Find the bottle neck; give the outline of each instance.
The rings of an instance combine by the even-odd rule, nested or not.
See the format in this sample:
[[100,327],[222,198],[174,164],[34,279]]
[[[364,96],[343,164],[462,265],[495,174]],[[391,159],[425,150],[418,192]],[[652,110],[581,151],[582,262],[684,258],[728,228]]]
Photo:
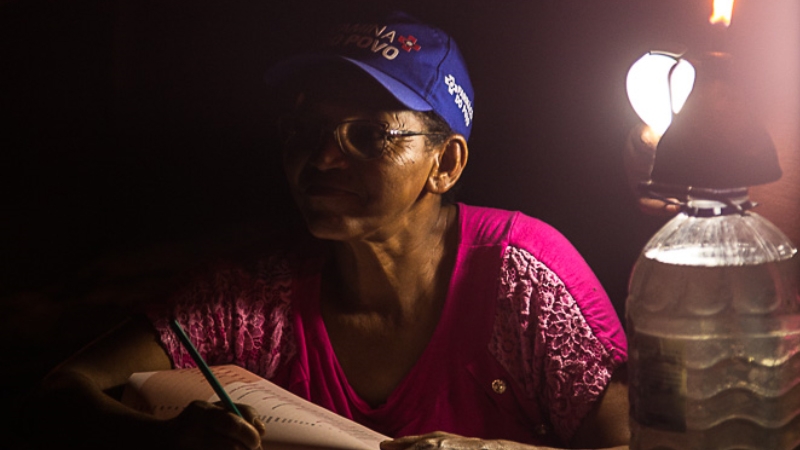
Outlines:
[[687,215],[701,217],[708,217],[721,216],[733,214],[742,214],[756,205],[750,201],[747,187],[738,189],[716,190],[691,190],[688,194],[684,211]]

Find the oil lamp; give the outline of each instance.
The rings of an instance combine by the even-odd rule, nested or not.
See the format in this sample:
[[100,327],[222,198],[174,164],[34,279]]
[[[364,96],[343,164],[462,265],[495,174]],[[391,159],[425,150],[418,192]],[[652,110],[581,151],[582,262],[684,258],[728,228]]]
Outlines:
[[655,160],[646,189],[670,195],[680,195],[691,189],[726,189],[739,188],[772,182],[780,178],[781,173],[775,148],[766,130],[747,107],[747,102],[742,99],[732,77],[733,58],[726,50],[724,34],[731,23],[734,0],[715,0],[711,18],[711,31],[716,39],[712,40],[711,48],[703,51],[678,54],[656,51],[649,52],[633,64],[628,74],[626,85],[629,99],[634,109],[654,136],[651,140],[657,143]]
[[647,72],[633,66],[629,75],[629,93],[635,109],[658,136],[650,178],[641,184],[645,194],[654,198],[682,198],[681,211],[664,224],[645,245],[632,270],[625,307],[626,329],[629,345],[630,450],[729,449],[758,449],[795,450],[800,448],[800,377],[796,370],[800,361],[800,291],[794,275],[798,263],[797,248],[776,226],[752,211],[747,188],[777,180],[781,175],[776,150],[769,135],[751,112],[735,83],[732,56],[726,51],[724,33],[730,23],[733,1],[716,0],[710,32],[715,33],[712,48],[676,55],[651,52],[636,64],[657,66],[652,87],[661,91],[643,102],[662,108],[655,113],[643,113],[641,92],[654,94],[638,87],[636,78]]

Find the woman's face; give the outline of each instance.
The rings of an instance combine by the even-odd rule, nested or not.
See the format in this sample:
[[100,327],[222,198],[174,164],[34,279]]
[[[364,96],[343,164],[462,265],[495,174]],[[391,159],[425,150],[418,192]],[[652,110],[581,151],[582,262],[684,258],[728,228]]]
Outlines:
[[[316,145],[284,147],[283,158],[284,169],[293,196],[312,234],[318,238],[343,241],[386,239],[414,224],[421,211],[418,202],[425,194],[428,176],[434,166],[435,153],[427,148],[425,136],[397,137],[387,144],[384,153],[375,159],[363,160],[346,154],[340,149],[333,132],[326,132]],[[329,90],[322,95],[305,93],[299,96],[294,115],[330,129],[345,121],[360,120],[384,122],[392,129],[419,132],[427,131],[419,117],[412,111],[403,110],[401,105],[386,93],[370,84],[359,83],[353,86],[344,86],[333,93]]]

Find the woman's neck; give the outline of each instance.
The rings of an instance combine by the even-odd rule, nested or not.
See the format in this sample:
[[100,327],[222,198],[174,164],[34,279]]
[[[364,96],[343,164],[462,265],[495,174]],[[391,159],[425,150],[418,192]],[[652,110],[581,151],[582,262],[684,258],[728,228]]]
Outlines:
[[457,207],[453,205],[441,205],[420,223],[380,241],[337,242],[333,244],[333,263],[329,268],[326,276],[331,294],[328,306],[344,313],[374,313],[401,321],[411,319],[433,303],[444,299],[455,259],[458,241]]

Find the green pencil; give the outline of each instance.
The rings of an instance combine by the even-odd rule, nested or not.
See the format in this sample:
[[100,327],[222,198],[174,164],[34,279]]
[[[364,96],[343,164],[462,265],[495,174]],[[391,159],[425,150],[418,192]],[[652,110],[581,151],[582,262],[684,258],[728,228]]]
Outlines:
[[173,319],[170,324],[180,340],[217,395],[229,411],[243,418],[241,413],[212,372],[209,367],[176,319]]

